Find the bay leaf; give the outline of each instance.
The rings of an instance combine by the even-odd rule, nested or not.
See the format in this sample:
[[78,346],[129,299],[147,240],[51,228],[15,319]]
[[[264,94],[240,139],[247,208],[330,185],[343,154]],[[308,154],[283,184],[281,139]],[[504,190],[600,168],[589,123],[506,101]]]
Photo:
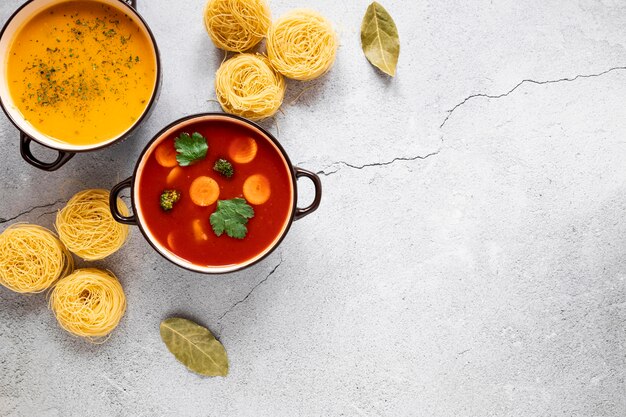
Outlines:
[[160,325],[160,334],[163,341],[171,353],[183,364],[190,370],[199,374],[207,376],[226,376],[228,373],[229,365],[226,352],[222,344],[216,340],[212,333],[207,329],[189,320],[182,318],[169,318],[162,321]]
[[374,2],[369,5],[363,18],[361,29],[361,42],[363,51],[370,63],[385,73],[393,77],[395,75],[397,63],[400,51],[400,43],[397,28],[390,14],[378,2]]

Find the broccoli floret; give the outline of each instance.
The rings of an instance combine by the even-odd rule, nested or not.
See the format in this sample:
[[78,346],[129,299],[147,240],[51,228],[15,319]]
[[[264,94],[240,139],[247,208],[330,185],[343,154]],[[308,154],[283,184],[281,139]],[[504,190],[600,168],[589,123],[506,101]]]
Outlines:
[[173,190],[164,190],[160,197],[160,203],[161,207],[164,211],[168,211],[172,209],[175,203],[179,202],[181,195],[179,191]]
[[222,175],[228,178],[232,177],[234,173],[234,169],[231,163],[228,161],[224,159],[218,159],[215,164],[213,169]]

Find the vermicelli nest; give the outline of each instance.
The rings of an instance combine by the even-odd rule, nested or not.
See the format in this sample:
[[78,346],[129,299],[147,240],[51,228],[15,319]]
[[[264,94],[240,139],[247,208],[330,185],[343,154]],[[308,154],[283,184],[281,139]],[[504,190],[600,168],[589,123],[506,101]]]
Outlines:
[[283,77],[273,69],[265,55],[245,53],[236,56],[222,63],[216,74],[215,82],[216,96],[224,111],[253,120],[259,120],[274,115],[282,103],[285,91],[285,82]]
[[243,52],[258,44],[266,34],[271,22],[271,16],[269,6],[265,0],[209,0],[204,11],[205,25],[210,36],[217,47],[228,51]]
[[334,62],[338,45],[337,36],[330,22],[316,11],[305,9],[296,9],[284,15],[271,26],[268,33],[267,46],[268,57],[273,67],[286,77],[298,80],[312,80],[324,74],[330,69]]
[[117,327],[126,309],[126,299],[121,285],[115,276],[110,272],[93,268],[77,269],[74,273],[58,281],[51,292],[48,305],[55,315],[61,327],[74,335],[85,337],[93,341],[97,341],[106,336]]
[[50,287],[55,281],[71,272],[74,266],[74,261],[68,250],[54,234],[44,227],[28,224],[16,224],[7,228],[0,236],[0,284],[15,292],[24,293],[35,293],[43,291]]
[[[78,193],[71,198],[66,205],[57,215],[55,226],[61,240],[71,252],[88,261],[99,260],[109,256],[123,246],[129,234],[129,226],[114,221],[109,206],[109,191],[99,189],[90,189]],[[129,214],[129,210],[123,201],[118,198],[117,204],[119,212],[125,216]]]

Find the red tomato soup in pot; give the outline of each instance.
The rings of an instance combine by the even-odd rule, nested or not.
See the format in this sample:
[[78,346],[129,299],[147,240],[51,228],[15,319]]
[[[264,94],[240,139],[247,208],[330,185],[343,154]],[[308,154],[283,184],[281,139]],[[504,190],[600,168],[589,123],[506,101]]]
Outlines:
[[277,147],[261,133],[242,123],[217,118],[191,122],[165,135],[152,144],[137,175],[136,196],[144,226],[162,247],[179,257],[197,266],[227,266],[240,264],[257,256],[273,245],[286,228],[293,205],[293,187],[288,166]]

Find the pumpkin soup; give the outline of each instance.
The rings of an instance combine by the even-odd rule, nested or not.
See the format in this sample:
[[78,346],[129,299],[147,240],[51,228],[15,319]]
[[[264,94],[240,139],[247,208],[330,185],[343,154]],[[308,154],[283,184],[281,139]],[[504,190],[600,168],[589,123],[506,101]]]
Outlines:
[[147,109],[156,86],[156,53],[148,34],[127,14],[121,10],[97,1],[66,1],[40,11],[17,32],[10,47],[6,70],[10,93],[15,105],[30,124],[41,133],[55,140],[72,145],[93,145],[116,138],[129,129]]

